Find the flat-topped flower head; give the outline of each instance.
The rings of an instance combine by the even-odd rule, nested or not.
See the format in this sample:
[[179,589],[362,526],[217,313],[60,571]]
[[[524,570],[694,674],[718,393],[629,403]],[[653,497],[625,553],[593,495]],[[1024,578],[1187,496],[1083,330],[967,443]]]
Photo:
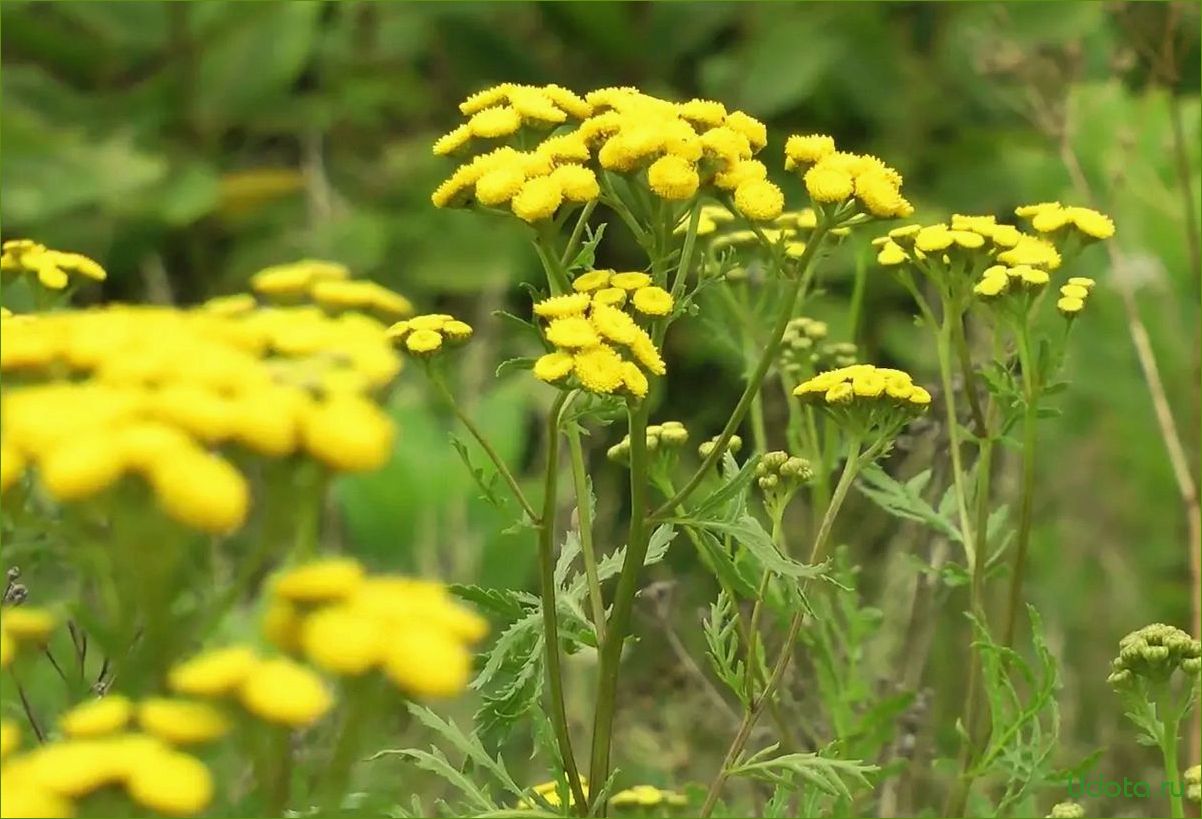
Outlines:
[[63,290],[73,281],[105,281],[107,274],[103,267],[92,259],[81,254],[50,249],[41,244],[28,239],[7,240],[0,247],[0,272],[11,274],[27,274],[40,286],[50,290]]
[[1112,238],[1115,232],[1115,226],[1113,220],[1101,212],[1088,208],[1074,206],[1064,206],[1057,202],[1035,204],[1016,208],[1016,215],[1029,220],[1032,228],[1038,233],[1052,236],[1054,238],[1062,238],[1072,231],[1084,242],[1091,242]]
[[925,410],[931,402],[931,395],[926,389],[913,383],[911,376],[903,371],[866,364],[855,364],[821,373],[803,382],[794,389],[793,394],[804,402],[816,405],[827,411],[836,422],[857,435],[891,437],[910,420]]
[[447,314],[427,314],[394,323],[385,332],[386,337],[401,349],[415,356],[427,358],[441,352],[445,345],[458,345],[469,340],[473,334],[473,328],[465,322],[458,320]]
[[1119,655],[1112,662],[1113,671],[1107,681],[1117,689],[1129,688],[1141,680],[1156,684],[1165,683],[1179,668],[1192,680],[1196,681],[1202,661],[1202,643],[1179,628],[1159,623],[1155,623],[1131,632],[1119,641]]

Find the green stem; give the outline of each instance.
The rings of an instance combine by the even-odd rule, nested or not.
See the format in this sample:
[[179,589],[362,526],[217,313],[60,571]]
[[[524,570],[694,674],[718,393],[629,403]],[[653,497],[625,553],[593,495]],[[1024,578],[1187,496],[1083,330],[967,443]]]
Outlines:
[[541,605],[543,618],[546,667],[551,701],[550,714],[562,760],[575,803],[581,811],[586,810],[588,802],[582,787],[572,748],[568,727],[559,654],[558,623],[554,567],[555,563],[554,546],[555,515],[557,502],[557,478],[560,413],[569,394],[561,393],[550,410],[547,422],[547,458],[545,474],[543,511],[538,531]]
[[563,267],[558,264],[559,254],[554,251],[550,239],[544,232],[540,231],[537,236],[534,246],[547,275],[549,288],[552,295],[566,293],[571,289],[566,272]]
[[1018,347],[1024,383],[1026,405],[1023,417],[1023,443],[1019,517],[1014,564],[1010,581],[1002,644],[1008,648],[1012,646],[1015,634],[1018,610],[1021,606],[1022,590],[1033,519],[1033,504],[1035,473],[1037,409],[1040,395],[1039,385],[1036,381],[1027,333],[1025,325],[1019,334]]
[[447,402],[458,419],[481,447],[508,486],[511,492],[523,509],[532,524],[539,525],[540,518],[526,497],[514,476],[495,449],[475,423],[462,409],[445,383],[442,374],[431,368],[430,379],[440,394]]
[[1178,748],[1180,716],[1180,712],[1175,712],[1164,722],[1161,747],[1170,799],[1170,814],[1173,819],[1181,819],[1184,815],[1182,796],[1178,789],[1182,787],[1182,782],[1178,759]]
[[326,772],[322,798],[325,812],[338,812],[351,780],[351,776],[365,728],[370,722],[376,712],[375,679],[349,679],[346,691],[346,710]]
[[767,437],[762,393],[758,389],[752,399],[751,411],[750,415],[754,448],[756,452],[762,453],[767,451]]
[[[771,675],[761,695],[745,713],[741,724],[708,791],[699,815],[703,819],[711,814],[732,768],[742,753],[756,722],[772,698],[792,658],[794,644],[806,613],[804,607],[799,607],[792,620]],[[815,564],[825,559],[827,545],[834,521],[862,464],[871,460],[879,450],[880,444],[875,444],[861,457],[861,442],[857,437],[850,440],[847,460],[813,544],[809,562]],[[802,580],[801,589],[805,588],[806,580]]]
[[949,446],[953,469],[953,483],[963,542],[971,560],[976,561],[975,548],[972,526],[967,507],[967,495],[965,485],[966,476],[963,464],[961,448],[961,436],[952,377],[951,347],[953,322],[959,320],[958,316],[951,315],[949,310],[938,330],[937,337],[937,350],[942,388],[944,393],[945,419],[948,429]]
[[594,628],[599,646],[604,641],[605,621],[605,608],[601,590],[593,538],[592,504],[579,427],[573,423],[568,425],[566,432],[568,438],[581,542],[588,593],[592,611]]
[[588,221],[598,202],[594,200],[585,204],[581,211],[563,254],[560,258],[559,269],[568,270],[573,261]]
[[[599,792],[609,778],[611,740],[622,649],[630,624],[634,599],[648,546],[648,453],[646,443],[646,431],[649,407],[646,401],[629,409],[631,497],[630,521],[625,558],[614,594],[612,609],[605,640],[601,646],[598,691],[596,699],[590,773],[590,780]],[[593,805],[595,815],[605,817],[606,804]]]
[[823,244],[827,229],[824,224],[818,224],[798,263],[799,275],[790,281],[775,322],[757,366],[750,377],[741,397],[709,455],[674,497],[667,500],[651,515],[655,518],[668,514],[691,495],[723,455],[729,442],[746,414],[759,391],[765,375],[778,354],[782,338],[788,322],[794,314],[800,294],[808,284],[814,269],[812,263],[818,249]]
[[696,240],[701,210],[700,202],[694,202],[686,232],[679,262],[671,288],[671,293],[674,300],[678,300],[685,287]]

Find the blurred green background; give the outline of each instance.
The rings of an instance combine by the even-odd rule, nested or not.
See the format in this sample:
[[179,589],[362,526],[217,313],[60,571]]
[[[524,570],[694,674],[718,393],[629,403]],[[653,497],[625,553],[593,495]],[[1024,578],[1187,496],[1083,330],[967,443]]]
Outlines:
[[[520,353],[491,311],[528,309],[519,282],[541,279],[535,255],[517,226],[430,206],[429,193],[451,168],[429,151],[432,140],[458,123],[457,102],[495,82],[559,83],[580,92],[618,83],[670,98],[710,97],[767,121],[772,141],[764,155],[795,203],[800,191],[775,160],[788,133],[830,132],[844,149],[873,152],[902,171],[919,220],[936,221],[952,212],[1009,214],[1016,204],[1054,199],[1083,204],[1082,178],[1118,224],[1117,257],[1092,247],[1075,273],[1098,277],[1100,287],[1073,336],[1062,416],[1045,424],[1029,592],[1064,663],[1066,743],[1077,754],[1111,743],[1131,747],[1105,758],[1111,773],[1136,775],[1155,758],[1130,744],[1104,680],[1119,637],[1150,621],[1189,625],[1185,515],[1129,335],[1119,287],[1131,288],[1146,322],[1193,472],[1197,474],[1199,398],[1199,269],[1187,234],[1198,231],[1199,92],[1197,4],[1069,2],[975,3],[790,3],[8,2],[0,5],[3,57],[0,144],[0,218],[5,238],[26,237],[93,256],[110,270],[110,280],[83,298],[191,302],[243,289],[251,272],[305,255],[341,261],[430,309],[459,313],[479,329],[455,370],[461,394],[510,462],[528,467],[537,459],[536,409],[551,397],[522,373],[494,378],[497,363]],[[489,585],[533,585],[531,537],[503,533],[514,517],[483,502],[447,439],[453,425],[410,370],[394,402],[403,438],[388,469],[340,485],[331,533],[373,563]],[[681,418],[700,440],[716,431],[737,394],[739,367],[715,354],[697,324],[675,328],[668,346],[673,370],[657,418]],[[869,360],[890,360],[931,375],[932,350],[911,324],[911,304],[884,274],[870,266],[866,310],[855,337]],[[890,618],[889,590],[913,580],[914,564],[883,559],[896,526],[860,498],[849,513],[853,558],[865,566],[864,598],[885,610],[885,630],[905,628]],[[963,591],[951,590],[925,679],[944,717],[960,707]],[[644,742],[636,706],[623,753],[697,778],[709,770],[662,735]],[[836,262],[815,313],[844,338],[851,269],[870,237],[861,235]],[[617,433],[601,429],[590,445],[603,519],[620,517],[622,476],[601,457]],[[687,629],[696,625],[694,606],[713,592],[686,548],[669,557],[686,608],[673,615]],[[638,263],[633,247],[615,226],[601,252],[605,267]],[[897,659],[884,653],[873,672],[887,680]],[[669,659],[646,657],[648,686]]]

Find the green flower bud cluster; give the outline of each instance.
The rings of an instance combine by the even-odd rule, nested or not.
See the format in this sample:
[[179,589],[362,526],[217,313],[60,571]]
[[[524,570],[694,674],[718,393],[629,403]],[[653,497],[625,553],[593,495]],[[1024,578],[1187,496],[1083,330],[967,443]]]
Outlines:
[[[676,449],[688,442],[688,433],[683,423],[676,421],[667,421],[657,425],[649,425],[646,429],[646,445],[649,452],[656,452],[665,449]],[[619,443],[607,449],[607,457],[612,461],[625,464],[629,462],[630,450],[630,439],[628,434]]]
[[1119,644],[1119,656],[1112,661],[1113,672],[1108,676],[1108,682],[1117,689],[1131,685],[1135,677],[1141,677],[1153,682],[1164,682],[1179,668],[1187,674],[1197,677],[1202,666],[1202,643],[1177,627],[1156,623],[1137,630],[1122,638]]
[[[701,458],[708,458],[713,452],[718,440],[719,436],[714,436],[708,441],[704,442],[699,446],[698,451]],[[743,446],[743,442],[740,436],[736,435],[732,435],[725,449],[733,455],[737,454]]]
[[1202,766],[1195,765],[1185,770],[1184,777],[1186,788],[1186,799],[1195,803],[1202,802]]
[[798,381],[808,368],[816,371],[849,366],[856,363],[857,345],[848,342],[824,343],[829,331],[826,323],[806,317],[798,317],[789,322],[782,340],[780,359],[782,369]]
[[764,492],[772,492],[782,489],[790,490],[799,484],[807,482],[813,478],[813,471],[810,462],[803,458],[789,455],[783,451],[772,451],[765,454],[756,466],[757,485]]
[[1048,819],[1078,819],[1085,816],[1083,807],[1078,803],[1071,801],[1066,801],[1055,804],[1048,815]]

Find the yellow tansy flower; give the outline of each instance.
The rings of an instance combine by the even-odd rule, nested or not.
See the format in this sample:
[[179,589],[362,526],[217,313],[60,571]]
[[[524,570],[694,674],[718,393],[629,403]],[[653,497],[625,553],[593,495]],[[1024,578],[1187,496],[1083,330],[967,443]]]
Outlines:
[[384,667],[388,677],[405,692],[421,697],[449,697],[458,694],[466,687],[471,671],[471,655],[459,642],[434,630],[413,627],[401,630],[390,638],[387,648]]
[[320,668],[340,675],[359,675],[371,669],[382,660],[386,641],[376,621],[347,606],[331,606],[319,610],[306,618],[301,629],[301,644],[308,658]]
[[20,730],[15,722],[8,720],[0,720],[0,762],[19,746],[20,740]]
[[332,706],[332,698],[320,678],[304,666],[284,658],[258,661],[240,687],[240,700],[248,711],[267,721],[297,727],[306,726],[320,719]]
[[133,714],[133,704],[125,697],[118,694],[110,694],[98,699],[78,705],[66,712],[60,717],[59,724],[64,733],[71,737],[82,739],[102,736],[120,731],[129,723]]
[[652,279],[648,274],[641,272],[625,272],[611,275],[609,283],[610,287],[619,288],[627,291],[636,290],[648,286],[652,283]]
[[150,735],[174,745],[185,745],[209,742],[224,736],[229,730],[229,722],[220,711],[207,703],[165,698],[151,698],[141,702],[137,709],[137,719],[140,727]]
[[535,314],[541,317],[551,319],[582,315],[588,308],[592,299],[587,293],[581,292],[574,294],[553,296],[538,302],[534,304],[533,310]]
[[0,611],[0,627],[5,635],[19,642],[42,644],[47,641],[56,624],[55,616],[43,608],[23,606],[4,606]]
[[200,450],[186,450],[175,454],[175,458],[161,460],[154,465],[149,476],[157,501],[167,515],[188,527],[217,534],[229,533],[241,527],[247,515],[250,499],[249,488],[244,477],[227,460]]
[[574,374],[584,388],[595,393],[610,394],[623,385],[623,361],[616,351],[606,345],[597,345],[578,353],[574,358]]
[[544,176],[527,180],[511,202],[513,213],[524,221],[532,223],[551,218],[559,207],[563,200],[563,190],[559,182],[550,176]]
[[763,179],[750,179],[741,183],[735,191],[734,200],[735,208],[746,218],[755,221],[766,221],[776,219],[783,211],[784,203],[783,193],[776,185]]
[[557,347],[573,349],[593,347],[601,342],[592,324],[582,316],[569,316],[554,319],[548,326],[545,334],[548,341]]
[[674,304],[672,296],[665,289],[655,286],[648,286],[636,290],[633,295],[632,302],[635,309],[641,313],[652,316],[666,316],[672,311]]
[[672,155],[666,155],[656,160],[648,169],[648,183],[652,191],[660,198],[671,201],[684,201],[695,195],[700,185],[700,178],[694,165],[682,158]]
[[168,675],[168,686],[178,693],[198,696],[222,696],[240,687],[257,663],[258,658],[249,647],[234,646],[204,652],[189,659],[171,669]]
[[574,361],[571,354],[563,351],[556,351],[542,356],[536,360],[533,369],[534,376],[543,382],[553,383],[561,380],[571,373],[574,366]]
[[274,580],[273,592],[278,597],[298,603],[315,603],[342,600],[355,591],[364,580],[365,573],[361,564],[355,559],[332,557],[311,562],[286,571]]
[[394,429],[391,419],[372,402],[362,397],[351,395],[341,395],[328,398],[312,407],[303,418],[302,434],[307,450],[328,466],[341,471],[368,471],[378,469],[386,463],[392,452]]
[[574,290],[581,293],[587,293],[605,288],[608,284],[613,271],[611,270],[594,270],[582,274],[575,279],[572,285]]
[[137,803],[158,813],[170,816],[187,816],[202,812],[212,800],[214,788],[212,777],[207,767],[195,757],[179,752],[165,751],[147,755],[141,764],[135,766],[128,775],[126,784],[129,795]]

